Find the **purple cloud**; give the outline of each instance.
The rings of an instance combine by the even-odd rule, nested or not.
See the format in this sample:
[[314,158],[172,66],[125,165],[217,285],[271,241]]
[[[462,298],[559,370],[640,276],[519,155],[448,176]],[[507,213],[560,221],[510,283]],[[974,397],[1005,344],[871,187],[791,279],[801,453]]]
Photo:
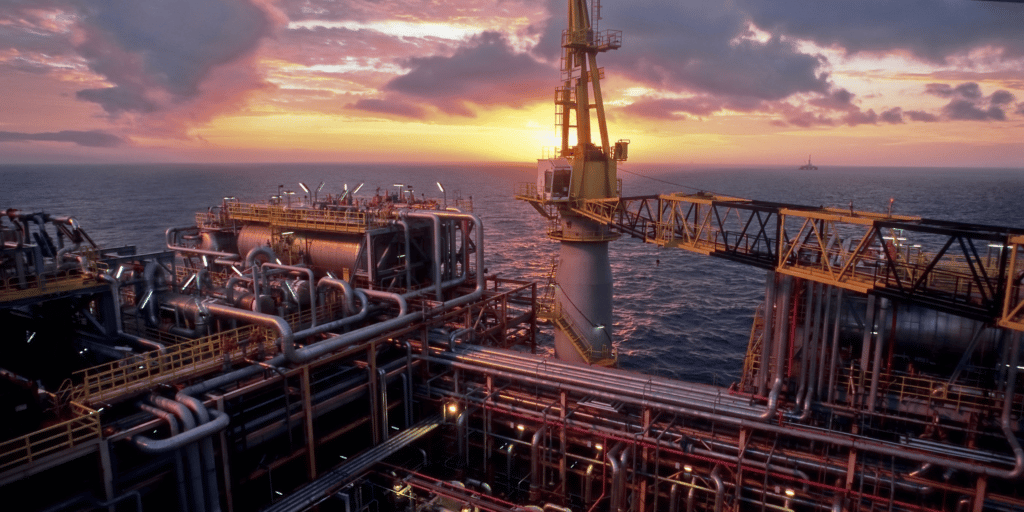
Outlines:
[[878,116],[878,119],[883,122],[890,124],[903,124],[904,122],[902,108],[896,107],[891,109],[884,111]]
[[531,101],[546,99],[550,96],[555,70],[526,54],[515,53],[499,33],[487,32],[470,40],[468,44],[458,49],[450,56],[438,56],[411,58],[406,64],[411,69],[407,74],[394,78],[383,87],[385,91],[400,93],[428,103],[451,115],[472,117],[476,114],[469,106],[505,106],[519,108]]
[[[201,95],[201,85],[216,67],[239,60],[253,52],[261,38],[268,36],[273,26],[268,14],[255,4],[245,0],[149,0],[142,2],[131,0],[78,0],[82,14],[81,21],[84,37],[78,49],[93,71],[105,77],[113,86],[108,88],[81,90],[78,98],[97,103],[114,116],[124,112],[152,112]],[[239,82],[238,87],[255,87],[259,85]],[[169,96],[169,100],[156,101]]]
[[65,130],[57,132],[28,133],[0,131],[0,143],[9,142],[39,141],[44,142],[67,142],[87,147],[117,147],[126,145],[127,141],[119,137],[103,131],[96,130],[86,131]]
[[348,105],[348,107],[353,109],[412,118],[421,119],[425,117],[425,111],[421,108],[415,105],[399,100],[372,99],[368,98],[359,100],[354,103]]

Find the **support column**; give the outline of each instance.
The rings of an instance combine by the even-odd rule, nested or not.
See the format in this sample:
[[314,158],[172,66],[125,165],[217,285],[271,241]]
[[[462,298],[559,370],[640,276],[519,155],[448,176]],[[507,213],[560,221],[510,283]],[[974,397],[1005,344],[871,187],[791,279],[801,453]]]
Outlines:
[[303,404],[305,431],[305,435],[307,443],[308,479],[311,481],[315,479],[317,474],[316,468],[315,447],[316,443],[314,434],[313,421],[313,411],[311,401],[310,378],[309,369],[309,365],[303,365],[301,375],[301,389],[303,400]]

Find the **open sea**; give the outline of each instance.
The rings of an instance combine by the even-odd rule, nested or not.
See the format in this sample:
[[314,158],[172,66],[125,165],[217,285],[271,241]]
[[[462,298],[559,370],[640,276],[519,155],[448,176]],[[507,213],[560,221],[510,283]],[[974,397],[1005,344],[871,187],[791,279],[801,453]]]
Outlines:
[[[141,253],[162,250],[167,227],[194,225],[194,213],[220,203],[225,195],[258,202],[276,194],[280,184],[302,196],[299,181],[314,187],[324,181],[323,195],[364,184],[358,197],[371,197],[377,189],[395,191],[394,184],[413,185],[416,195],[443,199],[435,181],[444,185],[448,199],[473,197],[474,211],[484,221],[487,269],[504,277],[544,281],[558,244],[545,238],[545,222],[529,205],[512,199],[515,182],[534,181],[535,168],[528,164],[441,165],[375,164],[151,164],[143,165],[0,165],[0,211],[10,208],[73,216],[100,246],[136,245]],[[624,237],[610,245],[615,297],[615,335],[622,367],[696,382],[726,384],[738,380],[755,307],[763,300],[765,271],[723,260],[647,245]],[[693,168],[622,165],[623,195],[705,191],[752,199],[800,204],[848,207],[851,202],[856,210],[884,212],[893,198],[893,213],[947,220],[1024,228],[1024,169],[882,168],[826,167],[816,171],[775,168]],[[542,327],[549,347],[551,327]]]

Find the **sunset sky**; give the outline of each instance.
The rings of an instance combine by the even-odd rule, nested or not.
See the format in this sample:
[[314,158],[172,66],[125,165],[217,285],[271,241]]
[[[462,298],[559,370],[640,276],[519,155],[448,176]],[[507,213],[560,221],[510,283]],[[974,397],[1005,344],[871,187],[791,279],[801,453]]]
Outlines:
[[[5,0],[0,7],[0,163],[67,162],[418,162],[533,161],[557,143],[553,99],[559,76],[559,37],[565,26],[566,4],[561,0]],[[811,154],[820,165],[978,166],[1024,168],[1024,4],[962,0],[603,0],[599,29],[623,30],[623,48],[599,55],[612,140],[631,139],[630,162],[708,165],[750,164],[797,165]]]

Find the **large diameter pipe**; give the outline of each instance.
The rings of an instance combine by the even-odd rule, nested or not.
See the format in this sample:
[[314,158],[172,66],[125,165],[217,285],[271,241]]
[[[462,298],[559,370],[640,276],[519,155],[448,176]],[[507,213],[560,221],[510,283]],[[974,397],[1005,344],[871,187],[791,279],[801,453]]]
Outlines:
[[228,260],[237,260],[239,255],[231,253],[202,249],[185,247],[177,244],[177,234],[184,231],[194,231],[198,233],[198,227],[194,226],[185,226],[176,228],[172,227],[167,229],[165,233],[166,239],[166,248],[173,251],[192,254],[211,256],[218,258],[224,258]]
[[[486,374],[544,387],[553,387],[584,395],[590,395],[603,400],[625,402],[642,407],[656,407],[671,413],[779,435],[832,444],[846,448],[921,462],[931,462],[941,466],[1004,479],[1015,479],[1024,472],[1024,452],[1011,436],[1008,440],[1015,455],[1015,466],[1009,470],[935,455],[905,448],[897,444],[850,434],[839,434],[824,430],[790,424],[778,424],[749,419],[743,416],[733,415],[724,410],[705,411],[686,406],[658,402],[649,394],[645,397],[634,397],[618,388],[612,388],[591,382],[555,383],[548,374],[543,377],[535,377],[514,372],[484,367],[474,364],[439,358],[423,357],[432,361],[468,371]],[[1004,433],[1012,434],[1008,420],[1004,425]],[[1009,417],[1009,413],[1004,410],[1004,417]],[[1005,399],[1012,404],[1012,397]]]
[[178,450],[184,447],[188,463],[192,489],[193,511],[204,512],[206,508],[199,449],[194,442],[201,438],[203,432],[196,429],[195,419],[187,407],[175,401],[154,394],[150,400],[154,405],[175,415],[181,422],[183,431],[177,435],[161,440],[155,440],[140,435],[133,438],[134,443],[145,453],[163,453],[173,450]]
[[[184,470],[184,463],[180,448],[174,452],[175,462],[175,469],[177,480],[179,508],[183,512],[188,512],[188,505],[186,499],[187,494],[186,489],[186,482]],[[145,404],[139,404],[140,409],[162,419],[168,423],[171,437],[177,436],[180,432],[178,426],[178,422],[172,414],[162,409]]]
[[316,290],[314,285],[315,279],[313,270],[307,267],[303,267],[273,263],[268,262],[261,265],[263,267],[285,270],[296,272],[305,273],[308,277],[310,301],[311,321],[310,328],[315,327],[317,323],[316,314],[317,307],[316,300]]
[[[266,364],[279,365],[285,362],[301,363],[309,360],[380,335],[390,330],[401,328],[423,318],[423,313],[418,312],[406,314],[393,319],[368,326],[315,343],[296,351],[292,345],[292,358],[287,358],[287,353],[267,361]],[[427,215],[436,215],[472,221],[477,228],[476,272],[477,282],[475,289],[469,293],[442,303],[429,313],[434,314],[478,300],[483,295],[486,285],[483,260],[484,248],[483,223],[477,216],[470,214],[445,212]],[[202,393],[260,373],[264,369],[258,365],[251,366],[237,370],[186,388],[181,391],[189,395]],[[330,324],[323,324],[317,328],[326,328]],[[417,216],[418,212],[409,212],[413,217]],[[241,311],[234,308],[228,308],[235,311]],[[304,331],[299,334],[306,335]]]
[[[207,485],[206,492],[208,507],[211,512],[220,512],[219,494],[216,471],[216,466],[213,453],[213,444],[210,437],[206,436],[201,441],[201,450]],[[179,392],[175,397],[176,401],[185,405],[194,413],[200,425],[204,425],[210,422],[210,415],[206,407],[196,398]]]

